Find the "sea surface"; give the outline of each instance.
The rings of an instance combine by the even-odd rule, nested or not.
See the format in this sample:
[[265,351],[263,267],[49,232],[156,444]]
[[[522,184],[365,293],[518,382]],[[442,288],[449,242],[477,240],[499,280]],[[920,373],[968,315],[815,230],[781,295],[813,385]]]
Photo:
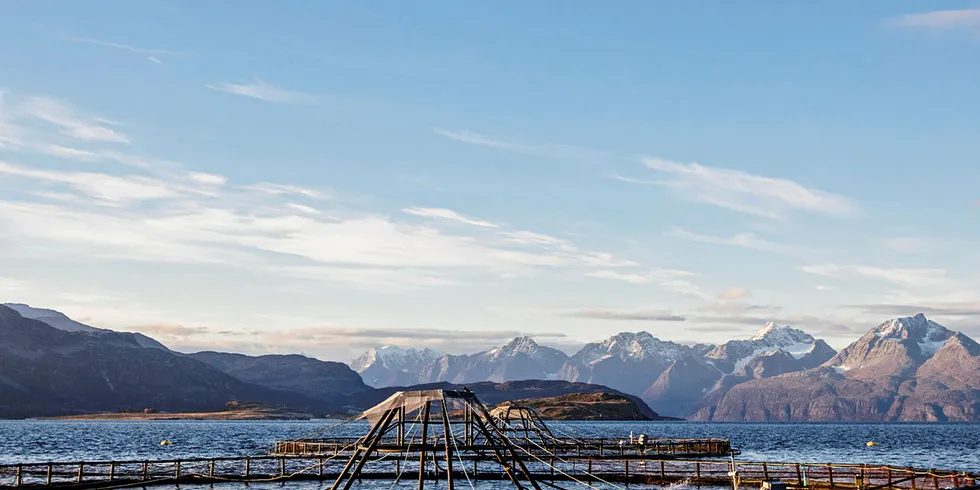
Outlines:
[[[578,436],[629,437],[630,432],[655,437],[693,438],[706,437],[728,438],[741,450],[740,461],[778,461],[820,463],[871,463],[980,472],[980,424],[769,424],[747,423],[644,422],[553,422],[548,425],[559,435]],[[275,440],[296,438],[311,435],[338,422],[331,420],[294,421],[66,421],[0,420],[0,463],[160,459],[257,455],[266,452]],[[360,436],[369,428],[365,422],[356,422],[330,429],[326,436]],[[322,488],[321,483],[289,486],[293,488]],[[160,446],[162,440],[173,441],[172,445]],[[867,441],[877,442],[877,447],[867,447]],[[366,482],[361,488],[372,488]]]

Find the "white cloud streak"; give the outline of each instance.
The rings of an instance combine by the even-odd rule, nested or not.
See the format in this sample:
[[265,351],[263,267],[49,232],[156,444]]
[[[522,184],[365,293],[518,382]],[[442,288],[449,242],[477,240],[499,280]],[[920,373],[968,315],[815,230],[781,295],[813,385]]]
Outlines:
[[264,182],[257,184],[245,186],[244,189],[255,192],[277,196],[284,196],[289,195],[300,196],[313,199],[329,199],[330,195],[326,191],[305,187]]
[[564,159],[597,159],[615,157],[612,152],[577,146],[552,144],[530,144],[497,137],[490,136],[466,130],[450,130],[439,128],[434,128],[433,133],[466,144],[489,147],[518,153]]
[[30,97],[19,109],[31,117],[53,124],[62,128],[62,133],[75,139],[87,141],[119,143],[130,143],[128,136],[110,127],[105,119],[93,118],[88,119],[76,116],[71,108],[57,100],[46,97]]
[[665,289],[682,295],[706,299],[711,299],[701,288],[688,279],[696,275],[688,271],[673,269],[654,268],[643,272],[624,272],[613,270],[597,270],[586,274],[591,277],[627,282],[633,284],[654,284]]
[[268,102],[300,104],[309,104],[318,102],[321,99],[315,95],[302,92],[283,89],[256,78],[253,82],[237,84],[231,83],[208,84],[206,87],[213,90],[252,98]]
[[156,55],[171,54],[170,51],[159,49],[147,49],[119,43],[98,40],[87,38],[73,37],[68,39],[76,43],[87,44],[112,48],[137,54],[150,55]]
[[953,287],[957,286],[957,281],[949,276],[947,270],[936,268],[886,268],[864,265],[845,265],[830,263],[801,266],[800,271],[815,275],[834,278],[845,278],[861,277],[885,281],[899,286],[911,288],[932,288]]
[[858,215],[858,208],[856,204],[844,196],[809,188],[791,180],[754,175],[743,171],[705,166],[697,163],[685,164],[654,158],[643,158],[642,163],[648,168],[668,176],[668,180],[652,182],[656,185],[661,185],[678,191],[686,198],[735,211],[773,219],[784,218],[783,210],[790,209],[800,211],[845,216]]
[[37,170],[16,166],[0,161],[0,174],[38,180],[67,185],[91,197],[110,203],[118,204],[133,201],[157,199],[176,195],[174,189],[165,182],[153,178],[138,176],[129,176],[121,177],[98,173],[76,172],[64,172]]
[[899,26],[912,29],[947,30],[970,30],[980,32],[980,9],[965,9],[961,10],[943,10],[904,15],[895,21]]
[[770,241],[760,237],[752,233],[742,233],[727,237],[705,235],[692,232],[680,228],[676,228],[666,234],[669,236],[695,242],[734,246],[755,250],[769,252],[779,252],[784,253],[792,251],[793,247]]
[[413,207],[404,209],[403,210],[404,213],[422,217],[442,219],[454,221],[478,227],[493,228],[499,228],[499,225],[488,221],[467,217],[449,209],[441,208],[432,208]]

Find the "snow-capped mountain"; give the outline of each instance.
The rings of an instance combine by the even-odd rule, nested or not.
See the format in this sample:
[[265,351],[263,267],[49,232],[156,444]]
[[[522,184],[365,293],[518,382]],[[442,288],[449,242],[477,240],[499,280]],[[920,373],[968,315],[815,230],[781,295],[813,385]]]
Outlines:
[[837,353],[822,340],[818,340],[801,330],[769,322],[748,339],[729,341],[710,350],[703,356],[693,354],[675,362],[642,394],[642,398],[656,410],[683,416],[715,404],[734,386],[752,379],[766,378],[816,367]]
[[367,385],[374,387],[397,386],[411,385],[418,382],[420,370],[440,357],[442,354],[430,349],[403,348],[392,345],[384,345],[369,350],[352,362],[350,367],[361,375]]
[[962,333],[953,332],[921,315],[890,320],[875,327],[821,366],[796,373],[746,381],[731,388],[724,397],[696,414],[697,418],[706,420],[915,421],[972,421],[980,417],[980,345]]
[[601,342],[587,344],[566,363],[559,376],[561,379],[605,385],[629,393],[642,394],[672,363],[694,352],[690,347],[672,342],[660,340],[647,332],[622,332]]
[[829,361],[826,365],[849,377],[860,378],[882,378],[906,375],[935,355],[955,333],[920,314],[913,317],[898,318],[887,321],[872,329]]
[[6,303],[2,305],[15,311],[24,318],[40,321],[59,330],[71,332],[82,332],[96,334],[112,333],[131,336],[131,340],[143,347],[169,350],[164,346],[154,339],[140,333],[118,332],[106,329],[102,329],[83,324],[72,319],[60,312],[54,310],[32,307],[28,305],[19,303]]
[[429,364],[421,370],[419,381],[425,383],[444,381],[456,383],[469,383],[489,380],[496,382],[536,379],[556,379],[559,371],[568,359],[567,355],[562,351],[537,344],[531,337],[517,337],[505,345],[472,355],[446,355]]
[[[739,374],[754,378],[744,369],[759,358],[781,353],[779,357],[799,361],[795,363],[791,361],[785,362],[786,368],[791,371],[806,369],[817,366],[837,354],[823,340],[819,340],[801,330],[787,326],[780,326],[771,321],[747,340],[734,340],[725,343],[708,352],[705,356],[724,374]],[[783,374],[778,372],[769,375]]]
[[637,333],[623,332],[613,336],[601,342],[588,344],[572,357],[572,362],[584,366],[591,366],[611,358],[616,358],[623,361],[632,361],[636,362],[651,359],[673,362],[689,352],[692,348],[672,342],[660,340],[648,332],[643,331]]

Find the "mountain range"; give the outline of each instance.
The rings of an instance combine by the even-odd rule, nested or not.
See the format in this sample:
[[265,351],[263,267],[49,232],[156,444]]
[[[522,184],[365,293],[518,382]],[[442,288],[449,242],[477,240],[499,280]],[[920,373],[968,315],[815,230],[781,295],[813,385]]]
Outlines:
[[738,421],[980,421],[980,344],[919,315],[889,320],[877,326],[840,352],[800,329],[768,323],[751,337],[718,344],[685,345],[659,339],[647,332],[624,332],[585,346],[573,355],[539,344],[529,337],[519,337],[499,347],[468,355],[443,354],[431,350],[379,345],[348,365],[296,355],[251,356],[218,352],[178,353],[143,335],[92,328],[53,311],[14,304],[0,306],[0,400],[17,400],[0,403],[0,416],[44,415],[152,407],[164,410],[210,410],[236,399],[284,405],[321,413],[363,409],[401,387],[478,386],[496,402],[528,397],[530,392],[552,397],[574,392],[630,394],[645,402],[651,412],[699,420]]
[[[152,339],[136,334],[95,328],[70,319],[58,312],[14,304],[0,306],[0,418],[34,417],[152,409],[164,412],[206,412],[222,410],[230,401],[247,401],[295,409],[318,414],[338,414],[364,410],[383,400],[396,390],[431,389],[462,389],[462,385],[440,384],[377,389],[365,385],[360,375],[343,363],[322,361],[301,355],[266,355],[260,356],[215,352],[179,353],[168,349]],[[467,385],[489,403],[581,393],[605,393],[627,397],[650,419],[662,418],[639,399],[604,386],[560,381],[533,380],[505,383],[485,382]]]
[[381,387],[389,384],[378,380],[397,379],[397,384],[432,383],[436,382],[469,383],[488,380],[497,382],[526,379],[547,379],[596,384],[639,396],[659,413],[687,416],[719,401],[731,387],[744,382],[817,367],[837,354],[830,346],[798,329],[776,325],[770,322],[749,339],[732,341],[719,345],[701,344],[689,346],[659,339],[647,332],[623,332],[602,341],[588,344],[571,356],[559,350],[540,345],[528,337],[520,337],[503,346],[475,354],[434,356],[432,352],[386,346],[369,351],[352,365],[358,372],[371,374],[365,377],[372,386]]

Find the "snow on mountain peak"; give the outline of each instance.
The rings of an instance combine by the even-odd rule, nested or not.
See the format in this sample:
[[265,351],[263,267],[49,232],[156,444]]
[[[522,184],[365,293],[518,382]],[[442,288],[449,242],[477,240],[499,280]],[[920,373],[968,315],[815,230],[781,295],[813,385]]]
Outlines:
[[815,349],[817,341],[814,337],[801,330],[787,326],[780,326],[771,321],[747,340],[734,340],[718,346],[705,355],[711,359],[727,360],[733,363],[735,372],[752,360],[761,355],[769,355],[781,350],[799,360]]
[[776,323],[772,321],[768,321],[763,328],[757,331],[749,340],[761,340],[779,327]]
[[920,313],[912,317],[896,318],[883,323],[873,329],[870,333],[879,338],[900,342],[908,340],[917,343],[921,353],[928,357],[936,353],[954,333],[941,325],[926,318],[924,314]]
[[936,322],[927,319],[923,314],[920,313],[912,317],[896,318],[888,321],[881,324],[872,331],[876,337],[903,339],[920,339],[939,340],[947,338],[953,333]]
[[580,358],[580,362],[586,365],[591,365],[610,357],[617,357],[623,360],[641,360],[653,357],[661,358],[669,362],[679,359],[689,348],[672,342],[660,340],[648,332],[643,331],[639,332],[622,332],[599,343],[592,343],[585,346],[576,356]]
[[801,330],[787,326],[780,326],[770,320],[765,326],[754,334],[749,340],[755,342],[768,346],[781,348],[790,346],[796,344],[811,344],[816,341],[812,336]]
[[547,356],[551,356],[557,351],[550,348],[541,346],[528,336],[521,336],[513,339],[505,345],[491,349],[484,354],[486,358],[493,360],[505,357],[511,357],[517,354],[524,354],[534,359],[538,359]]
[[350,366],[353,370],[361,373],[376,364],[388,368],[400,368],[401,366],[418,365],[433,361],[441,356],[441,354],[428,348],[421,349],[409,348],[404,348],[393,345],[383,345],[370,349],[352,362]]

